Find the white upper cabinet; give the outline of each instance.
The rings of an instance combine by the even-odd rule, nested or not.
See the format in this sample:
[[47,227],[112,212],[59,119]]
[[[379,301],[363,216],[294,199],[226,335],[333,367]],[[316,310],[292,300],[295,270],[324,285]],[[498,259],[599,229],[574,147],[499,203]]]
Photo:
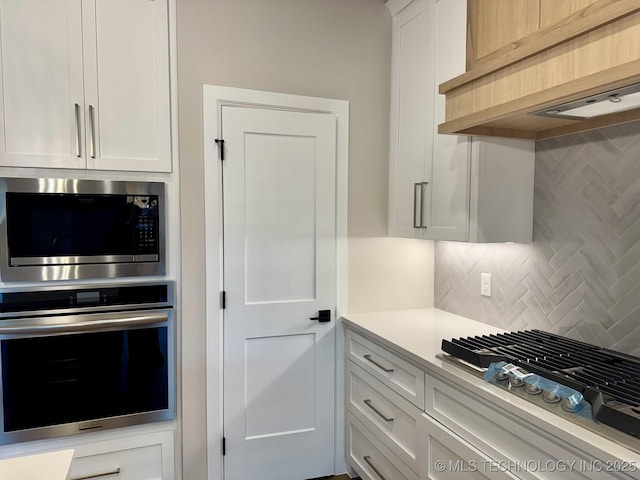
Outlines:
[[84,102],[82,60],[82,12],[80,0],[1,0],[0,5],[1,74],[0,79],[2,90],[0,101],[3,113],[0,117],[0,165],[66,168],[84,168],[86,164],[82,142],[84,115]]
[[479,242],[528,242],[532,241],[534,143],[530,141],[481,139],[437,133],[437,126],[445,118],[445,96],[438,93],[438,85],[464,72],[466,55],[466,0],[391,0],[386,3],[393,16],[389,207],[389,236]]
[[423,230],[420,226],[424,221],[420,209],[415,208],[420,202],[427,176],[431,157],[425,153],[432,150],[433,134],[427,136],[426,132],[433,132],[433,92],[436,86],[432,67],[435,60],[435,38],[433,28],[433,20],[427,13],[427,0],[416,0],[393,17],[392,28],[392,69],[390,135],[389,235],[413,238],[422,238]]
[[168,8],[167,0],[0,0],[1,96],[0,165],[9,166],[169,172],[171,168]]

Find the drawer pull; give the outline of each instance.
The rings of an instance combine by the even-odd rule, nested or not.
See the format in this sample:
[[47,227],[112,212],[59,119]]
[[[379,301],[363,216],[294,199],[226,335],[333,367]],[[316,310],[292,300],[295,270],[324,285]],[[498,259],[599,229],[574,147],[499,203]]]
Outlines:
[[388,422],[393,422],[394,420],[393,418],[389,418],[385,416],[382,412],[375,407],[370,399],[365,399],[364,402],[370,409],[385,421]]
[[382,370],[387,373],[393,373],[394,369],[387,368],[382,365],[374,360],[372,358],[370,354],[367,354],[363,356],[365,359]]
[[365,456],[363,457],[365,461],[379,478],[382,480],[386,480],[386,478],[382,475],[378,469],[373,463],[370,456]]
[[121,468],[116,468],[115,470],[107,472],[96,474],[78,477],[71,478],[70,480],[85,480],[94,479],[115,475],[119,475],[121,470],[119,469]]

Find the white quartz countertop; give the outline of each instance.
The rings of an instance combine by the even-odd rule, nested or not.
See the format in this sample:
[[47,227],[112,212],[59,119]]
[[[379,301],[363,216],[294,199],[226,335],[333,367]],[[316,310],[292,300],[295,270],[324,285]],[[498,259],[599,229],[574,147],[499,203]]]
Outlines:
[[73,449],[52,452],[6,459],[0,460],[0,479],[5,480],[66,480],[74,453]]
[[618,459],[633,463],[638,469],[625,478],[640,478],[640,440],[626,435],[634,446],[634,451],[621,445],[617,442],[607,439],[564,418],[537,406],[492,384],[436,356],[443,353],[441,349],[442,340],[470,336],[501,333],[505,330],[465,318],[448,312],[433,308],[406,310],[344,315],[342,320],[345,326],[365,335],[390,348],[420,366],[429,373],[445,377],[459,386],[494,403],[533,425],[537,426],[568,443],[572,444],[597,457]]
[[344,322],[354,329],[362,331],[382,342],[401,350],[415,361],[430,369],[435,364],[440,365],[440,361],[435,356],[441,352],[441,343],[443,339],[498,333],[504,333],[505,330],[459,316],[439,309],[430,308],[426,309],[391,311],[361,314],[349,314],[343,317]]

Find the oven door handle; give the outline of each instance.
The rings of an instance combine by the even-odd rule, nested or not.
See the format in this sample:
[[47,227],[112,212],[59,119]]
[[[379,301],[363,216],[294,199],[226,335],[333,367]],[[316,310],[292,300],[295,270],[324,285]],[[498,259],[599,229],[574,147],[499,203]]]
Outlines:
[[32,319],[25,319],[6,321],[0,321],[0,334],[34,334],[83,332],[116,328],[121,329],[129,327],[165,323],[169,320],[169,314],[161,312],[154,313],[126,314],[113,314],[83,315],[67,317],[43,317]]

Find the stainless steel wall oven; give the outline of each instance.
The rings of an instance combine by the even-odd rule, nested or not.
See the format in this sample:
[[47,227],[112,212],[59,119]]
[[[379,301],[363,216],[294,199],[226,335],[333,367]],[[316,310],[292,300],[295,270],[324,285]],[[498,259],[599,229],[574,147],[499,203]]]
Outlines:
[[3,281],[40,281],[156,275],[165,274],[164,184],[160,182],[137,182],[41,178],[37,179],[19,178],[0,178],[0,272]]
[[84,287],[44,287],[37,290],[16,289],[0,291],[0,444],[5,444],[89,432],[98,430],[173,419],[175,415],[175,386],[173,282],[134,284],[107,284]]

